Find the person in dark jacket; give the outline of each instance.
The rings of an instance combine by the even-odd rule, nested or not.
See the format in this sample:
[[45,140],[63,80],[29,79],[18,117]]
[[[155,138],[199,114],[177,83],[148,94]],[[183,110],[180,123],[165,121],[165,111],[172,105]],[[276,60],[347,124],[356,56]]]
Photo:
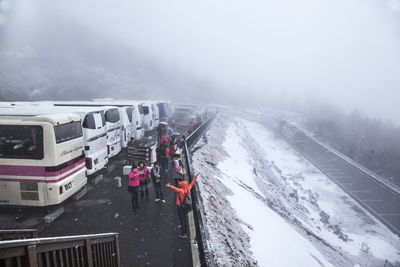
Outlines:
[[131,137],[131,138],[128,143],[128,146],[135,146],[135,142],[134,137]]
[[160,164],[160,166],[163,172],[168,173],[169,169],[168,167],[169,159],[169,149],[167,144],[163,143],[161,143],[159,147],[158,147],[156,151],[157,155],[157,160]]
[[188,217],[186,211],[183,209],[182,204],[185,198],[185,196],[189,198],[190,200],[190,192],[193,186],[197,179],[198,175],[198,173],[193,179],[189,185],[186,181],[180,181],[179,183],[179,187],[172,186],[169,183],[165,186],[171,189],[177,193],[176,202],[177,207],[177,211],[181,226],[181,233],[179,236],[183,238],[187,238],[188,236]]
[[150,173],[151,173],[151,175],[153,183],[156,196],[156,197],[155,201],[157,202],[161,200],[162,203],[166,203],[165,199],[164,201],[163,188],[163,172],[160,167],[160,165],[158,162],[154,162],[153,167]]
[[183,150],[185,147],[186,137],[183,135],[180,139],[179,144],[179,148]]

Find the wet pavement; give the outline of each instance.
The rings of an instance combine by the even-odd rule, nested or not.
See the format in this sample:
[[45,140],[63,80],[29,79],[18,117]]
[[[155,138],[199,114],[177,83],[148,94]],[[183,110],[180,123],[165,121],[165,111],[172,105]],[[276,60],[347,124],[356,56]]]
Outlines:
[[[131,205],[131,195],[127,192],[128,178],[122,174],[126,152],[122,150],[118,155],[110,160],[107,168],[97,173],[92,177],[88,177],[87,192],[80,200],[68,199],[63,204],[47,207],[0,207],[0,229],[16,229],[33,228],[39,230],[39,237],[46,237],[76,235],[82,235],[113,232],[119,233],[119,238],[121,265],[126,267],[133,266],[193,266],[192,259],[190,238],[184,239],[178,236],[180,232],[175,200],[177,194],[163,186],[166,203],[155,202],[155,194],[152,182],[149,186],[149,199],[139,197],[140,209],[134,214]],[[66,211],[50,224],[43,223],[43,217],[62,206]],[[152,132],[135,145],[143,145],[157,140],[156,133]],[[103,179],[96,185],[91,185],[91,180],[99,175],[103,175]],[[114,177],[122,177],[122,188],[115,187]],[[173,185],[173,181],[167,174],[164,184],[169,182]],[[182,132],[186,133],[183,127]]]
[[[135,213],[131,209],[130,195],[127,191],[128,177],[122,175],[122,160],[112,160],[104,174],[104,179],[98,184],[94,186],[89,186],[89,192],[81,199],[71,203],[65,208],[65,212],[55,221],[46,227],[38,234],[42,237],[113,232],[119,232],[120,253],[122,266],[192,266],[191,248],[189,239],[183,239],[177,236],[180,232],[178,227],[179,223],[176,212],[175,199],[175,193],[164,187],[164,192],[167,203],[155,202],[155,194],[152,183],[149,187],[149,199],[139,199],[140,209]],[[114,179],[117,175],[122,177],[122,188],[114,187]]]

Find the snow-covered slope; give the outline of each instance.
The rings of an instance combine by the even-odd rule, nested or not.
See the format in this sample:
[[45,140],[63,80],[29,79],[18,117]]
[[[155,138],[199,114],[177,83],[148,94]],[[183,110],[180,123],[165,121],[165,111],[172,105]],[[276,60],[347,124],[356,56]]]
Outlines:
[[193,167],[202,174],[199,184],[205,216],[210,238],[210,244],[217,266],[353,266],[357,264],[364,266],[383,266],[386,259],[393,263],[400,263],[400,239],[374,218],[286,143],[277,137],[261,123],[249,120],[245,116],[233,112],[221,114],[195,149],[193,156]]

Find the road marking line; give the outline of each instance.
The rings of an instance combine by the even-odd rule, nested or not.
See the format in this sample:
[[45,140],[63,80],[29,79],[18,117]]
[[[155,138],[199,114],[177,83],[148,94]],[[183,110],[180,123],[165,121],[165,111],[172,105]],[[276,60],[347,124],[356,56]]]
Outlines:
[[342,185],[354,185],[354,183],[352,182],[342,182],[336,179],[336,181]]

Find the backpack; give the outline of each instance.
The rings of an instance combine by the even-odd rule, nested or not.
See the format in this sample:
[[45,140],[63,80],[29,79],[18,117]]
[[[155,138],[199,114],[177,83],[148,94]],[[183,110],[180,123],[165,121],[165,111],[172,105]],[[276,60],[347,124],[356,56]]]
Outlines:
[[192,212],[192,206],[189,196],[185,192],[184,199],[185,200],[181,201],[181,207],[184,211],[186,213],[190,212],[191,210]]

